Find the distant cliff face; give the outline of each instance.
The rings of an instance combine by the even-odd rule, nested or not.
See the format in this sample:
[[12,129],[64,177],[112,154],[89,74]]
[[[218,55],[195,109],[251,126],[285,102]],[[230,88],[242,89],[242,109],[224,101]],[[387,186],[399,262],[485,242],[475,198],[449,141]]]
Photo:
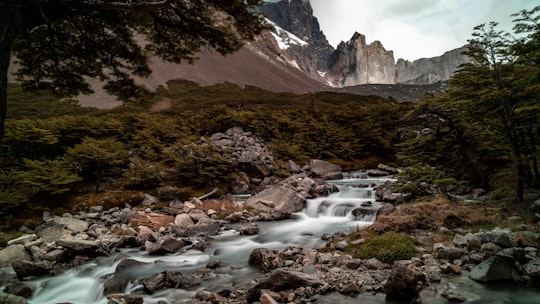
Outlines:
[[365,36],[356,32],[348,43],[341,43],[333,54],[328,58],[328,67],[329,73],[326,75],[326,79],[335,86],[339,87],[373,83],[390,84],[395,83],[396,73],[396,69],[395,62],[392,51],[386,51],[380,42],[376,41],[368,45],[366,43]]
[[401,59],[397,60],[397,75],[396,82],[398,83],[411,84],[427,84],[447,80],[451,77],[460,65],[469,62],[469,58],[462,53],[466,50],[466,46],[449,51],[440,56],[431,58],[424,58],[413,61],[412,62]]
[[450,51],[439,57],[418,59],[412,62],[401,59],[396,63],[392,52],[385,49],[380,41],[375,41],[368,45],[364,35],[357,33],[347,42],[343,42],[335,49],[328,43],[324,34],[320,28],[317,18],[313,16],[313,11],[309,0],[284,0],[280,2],[267,3],[260,8],[260,12],[281,29],[297,37],[304,42],[291,45],[285,48],[281,47],[280,56],[313,79],[320,81],[335,87],[343,87],[364,84],[430,84],[449,79],[460,65],[468,61],[467,57],[462,54],[464,48]]

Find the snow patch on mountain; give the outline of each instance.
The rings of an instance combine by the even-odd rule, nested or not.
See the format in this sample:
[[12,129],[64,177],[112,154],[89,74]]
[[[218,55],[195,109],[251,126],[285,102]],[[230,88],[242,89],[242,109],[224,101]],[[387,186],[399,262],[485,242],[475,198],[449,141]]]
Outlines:
[[275,23],[266,18],[267,22],[274,27],[274,31],[272,31],[272,34],[276,40],[280,48],[280,49],[284,50],[288,49],[291,45],[297,45],[304,46],[309,44],[292,33],[280,27]]

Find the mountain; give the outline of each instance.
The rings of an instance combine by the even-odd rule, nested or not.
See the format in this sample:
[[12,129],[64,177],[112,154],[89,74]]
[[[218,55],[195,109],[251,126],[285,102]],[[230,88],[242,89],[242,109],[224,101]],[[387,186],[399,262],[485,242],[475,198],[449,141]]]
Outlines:
[[[272,29],[264,32],[235,53],[224,57],[212,50],[203,50],[198,54],[199,60],[192,64],[185,63],[177,64],[166,62],[158,58],[152,58],[151,63],[152,75],[148,78],[135,80],[152,91],[172,79],[184,78],[205,85],[227,82],[242,86],[249,85],[276,92],[304,93],[370,84],[401,85],[392,87],[392,96],[406,96],[412,90],[402,85],[416,85],[414,92],[422,91],[422,85],[447,81],[459,65],[468,61],[467,57],[462,54],[463,48],[449,51],[439,57],[419,59],[411,62],[400,59],[396,62],[392,50],[386,50],[379,40],[366,45],[365,36],[355,32],[349,41],[340,43],[335,49],[328,42],[315,16],[309,0],[284,0],[268,2],[260,6],[257,11],[265,16]],[[96,93],[89,96],[79,96],[80,103],[85,106],[112,107],[120,103],[115,97],[109,95],[102,89],[103,83],[97,80],[90,80]],[[386,86],[355,88],[349,92],[370,92],[386,97],[390,92],[383,93],[378,89]],[[403,94],[396,94],[396,90],[403,90]]]

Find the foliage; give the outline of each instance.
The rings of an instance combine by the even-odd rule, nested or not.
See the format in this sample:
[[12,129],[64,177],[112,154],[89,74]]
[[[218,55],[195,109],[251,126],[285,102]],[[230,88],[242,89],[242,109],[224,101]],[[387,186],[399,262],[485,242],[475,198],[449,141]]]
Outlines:
[[523,38],[514,38],[504,32],[498,31],[496,22],[476,26],[466,54],[471,58],[470,62],[462,66],[450,81],[450,90],[443,94],[428,98],[412,111],[403,119],[404,125],[400,134],[402,140],[398,157],[405,165],[412,166],[426,164],[446,173],[443,185],[447,185],[450,177],[456,180],[465,180],[474,186],[492,189],[497,186],[491,183],[491,176],[506,168],[509,163],[515,167],[516,200],[523,201],[524,186],[540,189],[540,174],[538,168],[540,125],[540,108],[538,104],[540,93],[540,70],[538,64],[538,57],[540,42],[540,29],[538,21],[540,17],[540,6],[530,11],[523,11],[516,15],[516,33],[521,34]]
[[388,232],[381,235],[372,235],[364,242],[359,245],[350,245],[346,248],[345,252],[354,256],[355,257],[363,259],[375,258],[385,263],[391,264],[395,261],[400,260],[409,260],[416,254],[415,243],[414,239],[403,233]]

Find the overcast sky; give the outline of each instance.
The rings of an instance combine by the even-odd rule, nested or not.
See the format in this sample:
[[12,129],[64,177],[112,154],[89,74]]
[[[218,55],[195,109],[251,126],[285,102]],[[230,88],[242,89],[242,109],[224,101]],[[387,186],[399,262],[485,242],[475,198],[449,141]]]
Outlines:
[[446,51],[463,46],[472,36],[473,28],[477,25],[491,21],[496,21],[500,23],[500,28],[511,32],[512,24],[510,15],[525,9],[530,9],[540,4],[539,0],[311,0],[314,12],[327,39],[334,47],[342,41],[349,41],[355,31],[365,35],[368,43],[377,40],[381,41],[386,50],[393,50],[395,59],[402,58],[409,60],[442,55]]

